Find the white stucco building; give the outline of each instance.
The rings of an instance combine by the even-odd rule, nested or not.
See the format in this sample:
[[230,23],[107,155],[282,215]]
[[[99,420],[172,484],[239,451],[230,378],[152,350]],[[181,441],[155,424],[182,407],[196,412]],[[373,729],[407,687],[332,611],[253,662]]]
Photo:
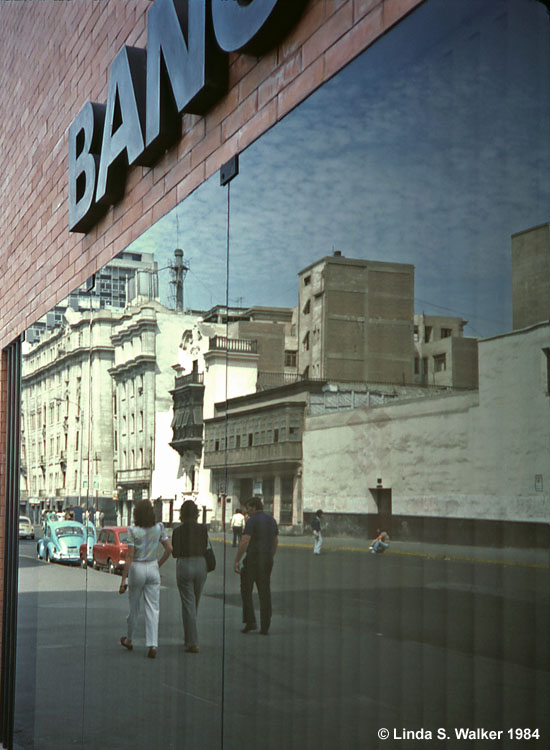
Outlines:
[[[479,341],[479,391],[443,394],[430,398],[399,400],[392,404],[359,408],[329,415],[306,417],[303,441],[303,476],[304,510],[312,512],[319,507],[336,517],[371,518],[371,527],[381,516],[397,535],[438,537],[457,527],[472,529],[472,522],[482,521],[480,535],[507,537],[507,524],[513,523],[517,537],[518,524],[536,524],[546,527],[550,518],[550,409],[549,376],[550,322]],[[525,530],[527,537],[536,533],[533,525]],[[334,487],[334,476],[339,476],[338,488]]]

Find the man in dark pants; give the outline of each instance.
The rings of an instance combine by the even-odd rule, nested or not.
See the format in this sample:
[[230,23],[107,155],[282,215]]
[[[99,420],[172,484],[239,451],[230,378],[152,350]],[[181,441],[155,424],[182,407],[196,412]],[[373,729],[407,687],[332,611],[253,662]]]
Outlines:
[[[253,603],[253,588],[255,583],[257,588],[260,602],[260,634],[268,635],[272,614],[270,580],[273,564],[278,542],[278,527],[274,518],[263,511],[263,505],[260,497],[254,496],[246,504],[248,518],[237,552],[234,564],[234,571],[241,576],[241,592],[244,627],[241,632],[248,633],[257,629],[256,619]],[[240,561],[246,552],[246,556],[241,570]]]

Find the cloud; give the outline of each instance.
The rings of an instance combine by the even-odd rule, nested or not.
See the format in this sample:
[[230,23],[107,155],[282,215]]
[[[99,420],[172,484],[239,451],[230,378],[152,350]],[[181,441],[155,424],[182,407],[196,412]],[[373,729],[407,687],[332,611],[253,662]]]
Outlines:
[[[444,12],[441,3],[427,3],[335,77],[241,155],[240,174],[231,185],[229,301],[290,306],[297,303],[297,271],[336,249],[350,257],[413,263],[416,269],[417,296],[439,310],[455,310],[485,336],[511,328],[511,282],[510,235],[549,220],[550,187],[547,178],[550,149],[550,103],[545,76],[550,60],[547,22],[542,24],[540,7],[508,0],[446,0]],[[162,265],[168,262],[176,246],[182,247],[191,267],[185,286],[187,303],[198,308],[226,301],[227,188],[221,188],[216,174],[137,243],[154,248]]]

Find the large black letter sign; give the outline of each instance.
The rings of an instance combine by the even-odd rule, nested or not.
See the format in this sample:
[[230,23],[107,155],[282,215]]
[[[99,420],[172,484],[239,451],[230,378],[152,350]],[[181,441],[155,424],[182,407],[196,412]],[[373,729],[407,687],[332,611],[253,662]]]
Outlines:
[[69,152],[69,231],[85,232],[93,226],[99,218],[103,210],[94,204],[97,171],[99,163],[99,154],[105,114],[105,105],[87,102],[68,129]]
[[155,0],[148,12],[148,50],[124,46],[111,65],[107,105],[87,103],[69,128],[69,231],[88,232],[108,207],[123,196],[127,167],[134,164],[153,166],[167,148],[179,139],[181,131],[180,116],[184,112],[202,115],[226,92],[228,77],[228,52],[244,49],[258,54],[277,41],[297,18],[307,0]]
[[147,155],[139,163],[152,164],[180,135],[180,115],[184,111],[196,114],[204,114],[214,101],[225,92],[227,83],[227,59],[216,46],[209,22],[205,0],[157,0],[148,12],[147,75],[147,108],[145,146]]
[[295,23],[305,4],[305,0],[212,0],[212,13],[215,35],[220,48],[226,52],[242,50],[256,54],[260,54],[279,40],[289,27]]
[[144,145],[142,128],[145,115],[145,95],[146,55],[145,50],[125,46],[118,54],[112,64],[110,78],[96,195],[96,202],[109,205],[119,199],[124,192],[125,174],[127,166],[136,162],[143,151]]

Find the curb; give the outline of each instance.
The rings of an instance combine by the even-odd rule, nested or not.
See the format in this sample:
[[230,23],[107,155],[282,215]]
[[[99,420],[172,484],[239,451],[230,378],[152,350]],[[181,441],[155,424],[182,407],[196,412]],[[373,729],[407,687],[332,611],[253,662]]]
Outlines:
[[[430,559],[443,560],[457,562],[478,563],[534,569],[550,570],[550,564],[526,562],[514,560],[507,560],[476,557],[444,553],[444,552],[433,553],[427,552],[400,550],[391,547],[384,555],[396,555]],[[357,553],[370,554],[369,548],[346,546],[332,546],[329,544],[324,544],[322,549],[328,552],[352,552]],[[278,547],[301,549],[311,549],[312,545],[309,543],[299,543],[291,544],[280,541]],[[227,545],[231,545],[231,540],[220,537],[210,536],[211,541],[223,543]]]

